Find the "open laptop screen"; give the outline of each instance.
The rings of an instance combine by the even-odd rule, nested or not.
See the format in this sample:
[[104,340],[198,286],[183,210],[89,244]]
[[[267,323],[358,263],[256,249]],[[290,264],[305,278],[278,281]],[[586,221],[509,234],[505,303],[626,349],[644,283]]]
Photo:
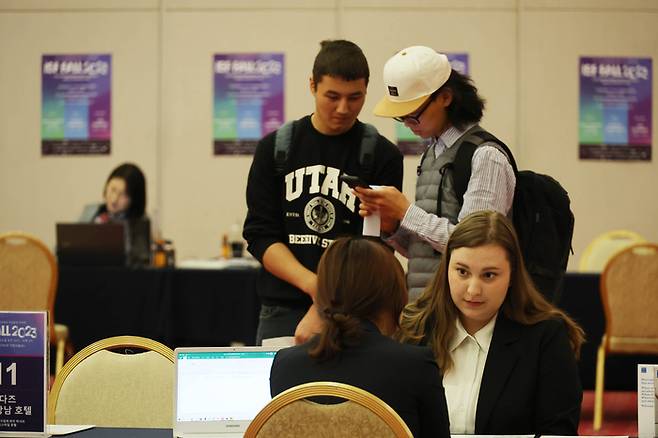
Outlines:
[[126,261],[125,225],[121,223],[98,224],[90,223],[56,223],[56,251],[59,264],[73,266],[124,266]]
[[276,349],[242,347],[240,348],[229,348],[225,351],[212,350],[206,351],[184,351],[192,349],[176,349],[177,378],[176,385],[176,423],[187,422],[234,422],[248,424],[271,399],[270,395],[269,376]]
[[148,266],[150,262],[150,222],[146,217],[119,222],[112,222],[103,224],[89,223],[56,223],[57,255],[59,265],[80,266]]

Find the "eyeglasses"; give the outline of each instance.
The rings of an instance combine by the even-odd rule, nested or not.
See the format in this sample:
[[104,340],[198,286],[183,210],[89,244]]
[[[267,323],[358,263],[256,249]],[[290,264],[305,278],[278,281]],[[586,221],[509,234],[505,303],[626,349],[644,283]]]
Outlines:
[[434,99],[434,95],[432,95],[415,115],[410,115],[399,117],[393,117],[393,119],[397,121],[402,123],[409,122],[414,125],[420,124],[420,118],[425,110],[426,110]]
[[415,114],[417,115],[411,116],[393,117],[393,120],[396,120],[401,123],[409,122],[413,125],[420,125],[420,115],[421,117],[429,105],[430,106],[436,97],[440,90],[438,90],[432,93],[420,110]]

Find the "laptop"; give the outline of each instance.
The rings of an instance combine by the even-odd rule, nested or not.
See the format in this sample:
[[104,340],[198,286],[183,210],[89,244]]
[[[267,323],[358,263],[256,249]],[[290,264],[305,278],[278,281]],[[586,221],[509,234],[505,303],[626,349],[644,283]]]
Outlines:
[[242,437],[249,424],[262,408],[271,400],[269,379],[272,362],[279,347],[197,347],[197,348],[175,348],[174,415],[173,437],[178,438],[207,438],[211,437],[224,438]]
[[123,223],[109,223],[105,224],[85,223],[56,223],[56,251],[59,264],[73,266],[124,266],[126,262],[126,231]]

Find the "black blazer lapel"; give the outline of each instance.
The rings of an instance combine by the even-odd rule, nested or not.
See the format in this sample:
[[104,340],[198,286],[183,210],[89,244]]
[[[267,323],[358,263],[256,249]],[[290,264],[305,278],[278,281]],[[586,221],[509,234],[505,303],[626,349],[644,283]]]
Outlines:
[[486,426],[497,400],[503,389],[521,354],[519,341],[521,333],[518,323],[510,320],[500,312],[496,323],[485,365],[479,395],[476,413],[475,428],[475,433],[479,434]]

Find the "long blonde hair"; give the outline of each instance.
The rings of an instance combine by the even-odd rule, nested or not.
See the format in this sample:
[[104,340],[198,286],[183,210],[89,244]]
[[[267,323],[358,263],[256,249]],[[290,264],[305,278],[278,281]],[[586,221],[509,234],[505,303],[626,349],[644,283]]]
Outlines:
[[444,372],[448,371],[453,365],[449,352],[449,344],[456,330],[455,322],[459,312],[452,300],[448,280],[448,269],[452,253],[455,249],[465,247],[471,248],[491,244],[499,245],[506,251],[511,268],[509,289],[500,309],[506,317],[524,325],[531,325],[548,319],[561,319],[565,324],[574,354],[578,357],[584,338],[584,332],[570,317],[547,301],[535,287],[525,267],[517,236],[510,220],[500,213],[489,211],[479,211],[468,216],[458,224],[450,237],[436,273],[417,301],[406,306],[402,314],[397,338],[403,342],[416,343],[426,342],[432,349],[439,365]]

